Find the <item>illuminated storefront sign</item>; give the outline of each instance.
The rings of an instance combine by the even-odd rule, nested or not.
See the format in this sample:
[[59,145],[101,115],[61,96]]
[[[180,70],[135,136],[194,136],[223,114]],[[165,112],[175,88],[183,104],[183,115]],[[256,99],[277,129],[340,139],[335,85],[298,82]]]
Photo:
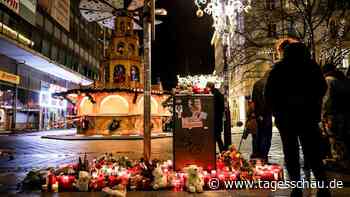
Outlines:
[[52,94],[55,93],[65,91],[67,91],[67,89],[63,87],[57,85],[51,84],[47,82],[41,81],[41,85],[40,100],[39,102],[42,107],[54,108],[65,109],[67,108],[67,102],[66,100],[56,99],[52,97]]
[[20,4],[19,0],[0,0],[0,3],[4,4],[6,6],[10,9],[18,14],[19,14],[19,2]]
[[19,85],[18,84],[20,83],[20,76],[9,73],[2,71],[0,71],[0,80],[15,84]]

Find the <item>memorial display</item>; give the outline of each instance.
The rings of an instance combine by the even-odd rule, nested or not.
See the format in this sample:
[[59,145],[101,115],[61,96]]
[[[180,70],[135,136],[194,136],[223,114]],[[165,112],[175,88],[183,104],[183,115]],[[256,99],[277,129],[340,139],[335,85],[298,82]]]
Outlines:
[[[241,157],[241,156],[233,146],[229,150],[219,155],[216,162],[217,169],[205,170],[202,166],[194,165],[190,165],[178,170],[174,170],[172,160],[162,161],[155,160],[147,162],[142,159],[138,160],[130,160],[126,157],[115,157],[112,153],[107,153],[96,158],[89,162],[84,155],[83,160],[80,156],[76,163],[72,163],[55,168],[48,168],[30,171],[22,182],[22,190],[26,191],[31,190],[41,190],[45,192],[88,192],[101,191],[119,196],[125,196],[127,191],[164,190],[198,192],[215,189],[224,189],[223,180],[262,180],[266,181],[283,180],[283,169],[281,166],[274,164],[267,165],[258,160],[254,162],[250,162]],[[221,182],[218,188],[210,188],[209,180],[213,178],[220,180]],[[245,189],[243,188],[231,188],[234,189]]]
[[174,115],[175,127],[173,137],[173,145],[175,168],[177,170],[181,169],[188,165],[194,164],[203,167],[208,170],[215,169],[215,146],[216,148],[213,125],[214,117],[214,112],[213,98],[210,94],[194,95],[176,94],[174,100]]

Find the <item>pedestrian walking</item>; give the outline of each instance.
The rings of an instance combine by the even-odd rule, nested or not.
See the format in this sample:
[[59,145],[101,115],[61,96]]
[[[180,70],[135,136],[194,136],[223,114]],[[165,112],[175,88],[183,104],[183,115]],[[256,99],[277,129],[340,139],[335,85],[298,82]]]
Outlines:
[[[270,107],[275,118],[275,124],[279,130],[282,142],[285,162],[289,177],[293,181],[297,181],[301,180],[300,169],[299,150],[298,139],[300,142],[303,150],[304,156],[308,161],[316,179],[320,181],[326,181],[326,177],[320,154],[320,145],[321,137],[318,124],[321,120],[321,111],[322,99],[326,91],[327,86],[322,74],[320,67],[311,58],[310,53],[305,45],[301,43],[290,43],[285,49],[282,60],[274,65],[268,78],[265,88],[266,103]],[[319,189],[317,195],[320,196],[330,196],[329,190],[323,189]],[[302,196],[302,190],[297,188],[292,190],[291,196]]]
[[252,96],[252,101],[254,104],[254,112],[257,124],[256,139],[256,143],[257,153],[255,153],[258,157],[268,162],[268,154],[271,146],[272,132],[272,114],[270,109],[268,109],[268,105],[265,104],[265,99],[264,95],[265,85],[270,71],[269,70],[265,72],[264,76],[255,83],[253,87]]
[[214,96],[214,120],[215,138],[219,148],[220,153],[226,149],[224,146],[222,138],[223,125],[224,105],[224,97],[222,93],[216,88],[215,89],[215,84],[211,82],[208,82],[206,86]]

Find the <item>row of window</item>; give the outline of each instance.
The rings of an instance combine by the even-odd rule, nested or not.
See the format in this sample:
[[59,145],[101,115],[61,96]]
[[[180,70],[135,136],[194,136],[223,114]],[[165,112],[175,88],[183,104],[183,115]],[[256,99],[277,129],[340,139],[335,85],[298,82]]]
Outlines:
[[[34,42],[33,49],[58,62],[90,78],[97,78],[98,73],[96,71],[103,53],[103,45],[97,38],[96,34],[101,29],[95,24],[88,23],[82,19],[77,21],[81,24],[75,27],[75,22],[71,21],[71,27],[74,26],[71,30],[78,29],[79,31],[75,37],[74,32],[70,31],[69,34],[46,13],[42,12],[38,9],[36,13],[36,27],[32,26],[20,17],[5,8],[0,10],[0,21],[19,32]],[[78,19],[72,12],[71,14],[71,18]]]

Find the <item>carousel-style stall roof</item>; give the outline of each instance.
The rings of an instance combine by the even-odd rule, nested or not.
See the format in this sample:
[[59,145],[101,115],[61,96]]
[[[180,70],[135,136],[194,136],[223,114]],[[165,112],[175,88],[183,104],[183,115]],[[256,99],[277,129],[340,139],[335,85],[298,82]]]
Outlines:
[[[77,89],[73,89],[63,92],[54,93],[53,96],[57,98],[70,100],[71,103],[75,103],[74,98],[78,95],[84,94],[86,96],[91,97],[91,94],[102,93],[116,93],[120,92],[135,93],[135,94],[142,93],[144,92],[142,88],[119,87],[107,88],[102,88],[94,87],[88,86],[90,87],[82,87]],[[152,89],[151,94],[158,95],[171,95],[171,91],[161,90],[153,90]]]
[[[128,15],[127,12],[131,12],[136,13],[131,16],[134,20],[133,25],[134,30],[142,30],[140,19],[137,13],[141,12],[144,5],[144,0],[81,0],[79,7],[81,13],[84,18],[89,22],[96,22],[101,25],[110,29],[114,29],[115,22],[115,17],[123,15]],[[156,21],[156,24],[160,24],[162,21]]]

